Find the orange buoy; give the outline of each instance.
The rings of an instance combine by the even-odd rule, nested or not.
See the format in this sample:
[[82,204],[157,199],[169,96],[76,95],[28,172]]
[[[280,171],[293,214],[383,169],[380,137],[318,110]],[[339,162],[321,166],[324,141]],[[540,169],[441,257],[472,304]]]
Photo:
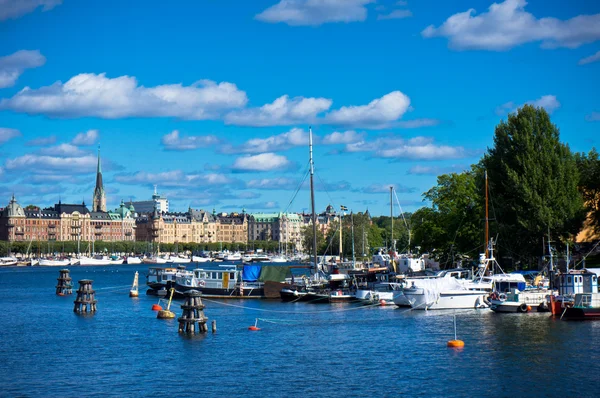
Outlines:
[[531,306],[527,306],[527,310],[529,313],[532,309]]
[[255,326],[252,326],[248,327],[248,330],[251,331],[257,331],[261,330],[261,329]]
[[162,309],[162,307],[161,306],[157,304],[153,304],[152,306],[152,310],[155,311],[161,311]]
[[386,304],[385,300],[381,299],[379,303],[381,306],[385,306]]
[[464,343],[462,340],[451,340],[447,342],[447,347],[454,348],[463,348],[465,344]]

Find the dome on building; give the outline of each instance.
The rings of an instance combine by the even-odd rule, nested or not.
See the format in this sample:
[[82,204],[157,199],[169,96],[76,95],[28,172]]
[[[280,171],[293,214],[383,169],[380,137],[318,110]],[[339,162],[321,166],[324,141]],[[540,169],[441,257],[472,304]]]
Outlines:
[[10,201],[8,206],[4,209],[3,214],[6,217],[25,217],[25,213],[23,209],[18,203],[13,195]]
[[120,207],[114,212],[121,216],[121,219],[123,219],[129,216],[131,213],[129,209],[125,204],[123,200],[121,200],[121,202]]
[[135,212],[135,208],[132,201],[131,203],[130,201],[129,210],[132,214],[133,213]]

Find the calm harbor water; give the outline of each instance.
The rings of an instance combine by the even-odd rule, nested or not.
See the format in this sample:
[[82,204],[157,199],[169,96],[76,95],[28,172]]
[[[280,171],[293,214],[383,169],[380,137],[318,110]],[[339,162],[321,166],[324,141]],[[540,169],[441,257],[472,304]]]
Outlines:
[[[128,298],[128,292],[135,270],[140,271],[140,284],[144,283],[147,266],[124,266],[105,267],[70,267],[72,280],[93,279],[99,311],[93,316],[79,316],[72,313],[74,296],[56,297],[54,291],[59,268],[25,267],[0,269],[0,340],[4,343],[0,355],[0,396],[206,396],[210,397],[263,396],[393,397],[398,396],[479,396],[506,397],[523,396],[570,397],[598,396],[597,378],[600,373],[600,322],[566,322],[553,319],[545,314],[495,314],[488,310],[457,311],[458,337],[467,344],[461,352],[447,348],[445,343],[453,337],[452,312],[416,311],[378,307],[357,307],[351,304],[325,305],[258,300],[205,301],[207,318],[217,321],[218,332],[190,338],[178,335],[176,321],[157,320],[150,308],[158,299],[141,293],[138,299]],[[247,331],[258,317],[259,332]],[[180,301],[173,304],[178,317]]]

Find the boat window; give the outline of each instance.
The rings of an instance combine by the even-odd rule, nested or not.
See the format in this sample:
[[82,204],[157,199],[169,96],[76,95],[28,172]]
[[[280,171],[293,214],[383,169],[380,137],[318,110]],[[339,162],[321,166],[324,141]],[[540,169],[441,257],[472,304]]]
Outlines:
[[235,279],[235,274],[236,273],[232,272],[230,274],[230,280],[233,279]]
[[567,284],[568,282],[570,284],[572,280],[571,281],[571,276],[568,276],[567,280]]

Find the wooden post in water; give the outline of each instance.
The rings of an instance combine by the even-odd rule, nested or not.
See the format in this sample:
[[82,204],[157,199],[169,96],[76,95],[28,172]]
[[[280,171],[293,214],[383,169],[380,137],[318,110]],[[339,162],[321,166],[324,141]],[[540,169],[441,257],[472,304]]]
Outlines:
[[196,290],[191,290],[185,293],[186,299],[185,303],[181,307],[183,311],[182,316],[178,318],[179,326],[179,333],[195,334],[196,332],[201,333],[206,333],[208,330],[206,323],[208,319],[205,316],[203,310],[205,307],[202,302],[200,292]]
[[63,269],[59,271],[59,278],[56,278],[58,282],[56,286],[56,294],[61,296],[68,295],[72,294],[72,279],[70,276],[70,271],[67,269]]
[[79,281],[79,288],[77,291],[77,297],[75,301],[74,312],[82,314],[83,313],[92,313],[96,312],[96,307],[97,301],[95,298],[95,292],[92,286],[93,280],[84,279]]

